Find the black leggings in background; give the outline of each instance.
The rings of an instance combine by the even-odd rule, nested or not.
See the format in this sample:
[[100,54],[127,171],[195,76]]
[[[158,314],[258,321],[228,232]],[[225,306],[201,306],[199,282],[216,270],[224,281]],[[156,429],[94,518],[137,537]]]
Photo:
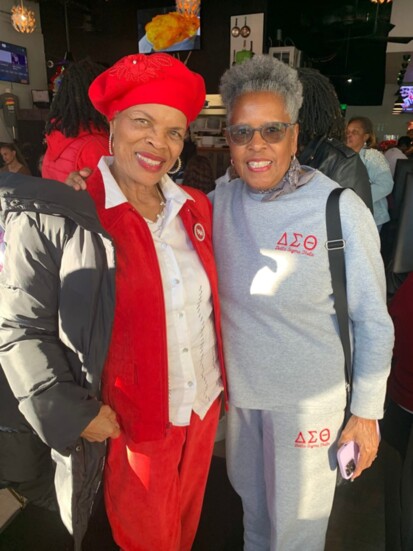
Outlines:
[[403,409],[390,399],[381,426],[382,437],[385,444],[382,448],[385,483],[385,518],[386,540],[386,551],[413,551],[413,545],[413,415]]

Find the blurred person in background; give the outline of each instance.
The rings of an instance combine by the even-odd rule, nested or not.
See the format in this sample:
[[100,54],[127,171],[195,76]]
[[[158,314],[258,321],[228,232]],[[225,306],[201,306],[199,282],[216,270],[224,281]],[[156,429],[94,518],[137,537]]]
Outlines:
[[206,194],[213,190],[215,187],[215,181],[213,175],[213,170],[210,162],[207,157],[200,155],[195,155],[189,159],[183,175],[183,184],[196,188],[202,191]]
[[41,176],[42,172],[42,169],[44,157],[44,153],[43,153],[38,157],[37,164],[37,169],[40,176]]
[[108,146],[109,128],[106,118],[94,108],[88,95],[89,86],[96,77],[104,71],[105,67],[88,59],[71,63],[65,71],[62,81],[53,99],[47,120],[45,130],[47,147],[42,164],[42,177],[64,182],[70,172],[86,167],[94,169],[102,156],[109,154]]
[[197,154],[197,148],[196,144],[192,139],[188,128],[184,141],[184,144],[182,152],[180,156],[181,164],[177,172],[171,175],[172,180],[177,183],[183,183],[183,176],[187,165],[189,161],[193,156]]
[[385,492],[385,531],[386,551],[411,551],[413,546],[413,392],[413,274],[411,271],[396,292],[389,305],[389,312],[393,319],[395,330],[395,342],[392,367],[388,382],[388,400],[383,421],[381,425],[383,441],[386,445],[382,451],[384,470]]
[[409,120],[407,124],[407,129],[406,134],[411,140],[411,144],[410,148],[406,151],[406,155],[410,158],[413,154],[413,120]]
[[385,151],[384,155],[389,165],[392,177],[394,178],[394,176],[397,160],[402,159],[408,159],[406,153],[411,146],[412,139],[408,136],[401,136],[398,140],[396,146],[389,149]]
[[359,154],[361,159],[365,165],[369,176],[373,201],[373,213],[377,228],[380,231],[383,225],[390,220],[387,198],[391,193],[394,185],[388,162],[382,153],[375,149],[376,141],[372,122],[369,118],[362,116],[351,117],[346,128],[346,145]]
[[360,196],[372,212],[373,206],[370,183],[367,171],[358,154],[344,144],[345,125],[338,98],[334,87],[327,77],[321,74],[318,70],[310,68],[297,68],[298,74],[303,87],[303,103],[299,113],[298,158],[300,163],[317,169],[343,187],[352,189]]
[[16,145],[4,143],[0,147],[0,154],[2,158],[4,164],[2,168],[0,168],[0,172],[9,172],[30,175],[31,173],[23,157],[20,153]]

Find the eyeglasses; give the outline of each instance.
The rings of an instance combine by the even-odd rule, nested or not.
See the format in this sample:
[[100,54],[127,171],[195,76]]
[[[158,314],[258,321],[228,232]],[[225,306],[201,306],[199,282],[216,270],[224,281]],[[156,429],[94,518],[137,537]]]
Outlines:
[[259,131],[262,138],[265,141],[272,144],[280,142],[284,139],[287,129],[295,125],[295,123],[273,122],[269,122],[259,127],[254,128],[249,125],[232,125],[227,127],[226,130],[227,134],[232,142],[237,145],[247,145],[252,139],[256,131]]

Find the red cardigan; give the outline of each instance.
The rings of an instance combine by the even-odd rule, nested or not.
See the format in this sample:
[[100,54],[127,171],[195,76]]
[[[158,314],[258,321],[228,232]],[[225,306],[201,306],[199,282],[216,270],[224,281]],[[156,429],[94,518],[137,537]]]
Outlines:
[[[160,439],[165,437],[169,424],[168,383],[168,365],[166,335],[166,319],[162,281],[153,239],[147,224],[140,214],[128,202],[109,209],[104,208],[105,196],[101,173],[97,169],[88,179],[88,190],[95,202],[101,223],[114,240],[116,255],[116,306],[111,341],[102,379],[102,391],[103,401],[111,406],[116,412],[122,428],[133,441],[137,442]],[[212,210],[210,202],[203,193],[193,188],[183,187],[196,201],[188,200],[182,207],[179,214],[188,235],[204,267],[211,286],[219,358],[223,383],[226,388],[218,295],[218,282],[212,246]]]

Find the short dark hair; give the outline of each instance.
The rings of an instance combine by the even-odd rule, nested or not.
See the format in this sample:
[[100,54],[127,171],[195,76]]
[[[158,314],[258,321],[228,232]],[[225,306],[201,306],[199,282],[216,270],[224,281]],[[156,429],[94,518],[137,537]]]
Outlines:
[[368,139],[366,140],[366,144],[368,148],[374,148],[376,145],[376,137],[375,135],[372,121],[368,117],[362,116],[356,116],[349,119],[348,124],[357,122],[363,127],[364,133],[369,135]]

